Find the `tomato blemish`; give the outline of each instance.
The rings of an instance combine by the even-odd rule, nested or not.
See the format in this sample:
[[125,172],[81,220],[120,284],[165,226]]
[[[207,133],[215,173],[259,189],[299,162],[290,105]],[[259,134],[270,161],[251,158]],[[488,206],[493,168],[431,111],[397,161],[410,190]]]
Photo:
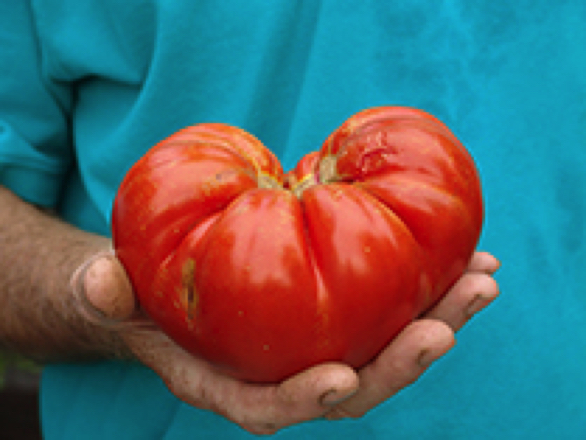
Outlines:
[[195,261],[192,259],[187,259],[182,267],[182,302],[187,311],[187,315],[190,319],[194,318],[195,313],[199,300],[195,286]]

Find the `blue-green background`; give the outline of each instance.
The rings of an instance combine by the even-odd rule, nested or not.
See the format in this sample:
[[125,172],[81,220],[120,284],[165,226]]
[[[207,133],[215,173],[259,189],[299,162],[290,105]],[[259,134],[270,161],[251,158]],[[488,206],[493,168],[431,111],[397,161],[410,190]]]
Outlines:
[[[480,246],[501,258],[503,265],[498,275],[502,296],[459,333],[457,347],[433,366],[421,380],[359,420],[334,423],[316,421],[283,431],[276,438],[309,439],[325,437],[371,439],[583,439],[586,435],[586,205],[586,3],[582,0],[405,1],[371,0],[274,1],[148,0],[114,1],[41,0],[0,4],[0,177],[0,181],[33,202],[57,206],[67,219],[87,229],[108,234],[112,199],[125,171],[152,144],[185,125],[206,121],[230,122],[251,131],[277,153],[288,169],[307,151],[317,148],[330,131],[361,108],[384,104],[408,105],[425,109],[442,119],[470,149],[481,171],[486,201],[485,227]],[[106,362],[82,365],[55,365],[44,370],[42,409],[47,439],[129,439],[246,438],[250,435],[218,417],[177,402],[154,374],[139,365]]]

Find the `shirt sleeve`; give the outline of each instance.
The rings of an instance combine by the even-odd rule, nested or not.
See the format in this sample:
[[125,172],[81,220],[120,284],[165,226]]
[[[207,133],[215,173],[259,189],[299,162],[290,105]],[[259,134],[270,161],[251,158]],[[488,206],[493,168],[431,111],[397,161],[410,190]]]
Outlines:
[[29,202],[44,206],[55,206],[58,202],[59,195],[73,157],[70,137],[69,116],[73,95],[69,85],[53,81],[43,73],[43,54],[39,43],[30,1],[0,2],[0,185],[4,185]]

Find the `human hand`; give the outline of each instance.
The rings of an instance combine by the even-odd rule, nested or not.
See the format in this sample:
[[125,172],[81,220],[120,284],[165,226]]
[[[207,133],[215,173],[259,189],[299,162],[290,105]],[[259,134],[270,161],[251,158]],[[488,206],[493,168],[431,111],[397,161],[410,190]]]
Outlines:
[[91,319],[103,322],[111,328],[117,327],[121,337],[134,357],[159,375],[173,394],[190,405],[218,413],[254,434],[270,434],[290,425],[321,417],[332,419],[361,416],[417,379],[433,361],[445,354],[455,343],[454,333],[466,323],[474,313],[482,309],[498,295],[498,287],[492,276],[499,266],[498,260],[486,253],[476,253],[472,259],[467,271],[439,303],[422,317],[406,327],[373,362],[358,371],[340,363],[328,363],[314,366],[276,385],[261,385],[242,382],[220,373],[209,363],[188,353],[178,346],[144,317],[137,315],[134,294],[122,266],[112,254],[102,254],[91,260],[74,277],[74,283],[87,315]]

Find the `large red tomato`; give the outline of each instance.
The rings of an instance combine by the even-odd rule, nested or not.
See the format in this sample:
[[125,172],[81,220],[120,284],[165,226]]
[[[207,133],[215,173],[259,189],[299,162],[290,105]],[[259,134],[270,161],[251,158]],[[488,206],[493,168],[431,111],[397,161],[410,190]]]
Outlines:
[[309,366],[326,361],[343,361],[357,368],[370,361],[407,324],[435,303],[463,272],[480,236],[482,221],[482,202],[479,178],[471,156],[444,124],[424,111],[400,107],[378,107],[355,114],[327,138],[321,149],[304,157],[293,171],[285,175],[276,157],[251,134],[229,125],[210,123],[185,128],[156,145],[130,169],[118,192],[113,213],[113,237],[116,252],[127,271],[143,309],[168,335],[189,352],[213,362],[219,369],[240,379],[256,382],[276,382]]

